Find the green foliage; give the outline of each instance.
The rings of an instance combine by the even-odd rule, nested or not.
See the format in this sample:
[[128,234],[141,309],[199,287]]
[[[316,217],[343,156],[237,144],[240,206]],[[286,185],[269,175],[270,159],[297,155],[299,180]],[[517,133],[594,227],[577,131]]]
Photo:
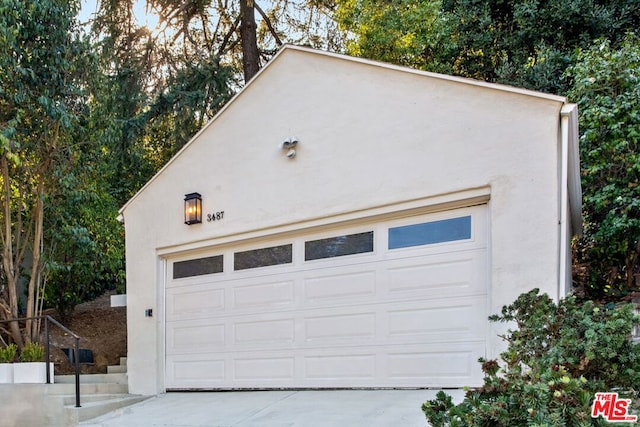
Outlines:
[[153,84],[153,62],[154,58],[151,34],[132,23],[131,1],[101,3],[101,12],[96,18],[92,32],[98,39],[95,44],[97,55],[94,74],[88,77],[87,85],[91,100],[86,118],[87,126],[86,140],[91,144],[91,150],[85,153],[83,161],[91,163],[95,176],[114,199],[118,206],[122,206],[155,172],[154,168],[144,160],[145,152],[142,142],[144,125],[140,116],[147,107],[150,96],[146,89]]
[[[106,114],[111,86],[103,84],[110,79],[102,71],[96,49],[79,30],[75,17],[80,3],[74,0],[45,0],[41,1],[5,0],[0,7],[0,33],[8,36],[0,39],[0,62],[0,126],[6,170],[1,183],[7,183],[3,200],[10,205],[11,217],[1,216],[12,225],[13,236],[5,236],[5,248],[10,242],[14,245],[3,259],[7,281],[16,283],[26,277],[31,280],[28,292],[30,302],[44,298],[46,306],[57,308],[63,317],[78,303],[115,287],[124,288],[124,241],[122,225],[116,222],[118,202],[111,193],[121,194],[120,189],[127,191],[123,200],[145,181],[133,181],[147,170],[142,179],[146,180],[153,171],[137,163],[124,171],[130,179],[116,181],[118,160],[125,156],[114,157],[112,148],[123,141],[113,138],[112,128],[120,129],[118,116]],[[22,271],[24,254],[34,260],[34,268],[27,273]],[[19,301],[10,303],[16,310],[7,317],[17,317]],[[122,103],[108,106],[121,111]]]
[[57,193],[50,198],[50,209],[56,213],[48,217],[47,235],[50,246],[46,274],[46,285],[45,301],[48,306],[56,308],[64,322],[76,304],[100,296],[105,290],[117,288],[122,293],[124,289],[124,229],[117,221],[117,208],[114,198],[106,192],[104,180],[96,176],[92,165],[84,163],[72,166],[59,177],[60,185]]
[[[102,163],[96,163],[111,195],[120,207],[131,197],[214,115],[231,96],[237,84],[234,73],[238,70],[227,64],[221,65],[217,46],[212,44],[219,39],[206,36],[210,28],[195,29],[209,23],[209,9],[216,6],[203,2],[195,8],[184,7],[181,1],[147,2],[164,18],[170,33],[154,33],[133,21],[132,2],[124,0],[102,2],[92,28],[99,54],[99,67],[89,84],[92,95],[88,125],[90,132],[86,137],[100,148]],[[177,36],[189,28],[188,37],[182,38]],[[231,24],[225,21],[222,26]]]
[[43,362],[45,357],[45,350],[43,345],[39,343],[33,342],[27,342],[23,347],[20,356],[20,362]]
[[152,100],[147,111],[143,113],[141,117],[145,127],[144,144],[145,152],[144,157],[157,171],[190,140],[204,125],[208,120],[212,118],[233,95],[232,87],[234,83],[233,68],[221,65],[216,58],[209,58],[201,59],[195,58],[179,68],[169,79],[164,90],[160,91]]
[[[74,18],[80,3],[75,0],[44,0],[40,1],[4,0],[0,6],[0,131],[3,136],[0,150],[1,188],[0,201],[4,231],[1,235],[3,254],[3,290],[4,308],[3,317],[17,317],[19,304],[28,317],[35,315],[41,305],[44,258],[42,250],[45,246],[43,224],[48,198],[57,183],[55,171],[67,162],[69,151],[74,143],[74,131],[78,124],[78,114],[84,107],[82,96],[82,66],[86,45],[78,30]],[[37,323],[27,319],[22,334],[15,323],[10,325],[12,339],[20,347],[24,338],[28,341],[38,335]],[[18,284],[25,278],[28,282],[26,286],[26,304],[18,301]]]
[[640,393],[640,346],[632,344],[630,337],[634,324],[640,323],[632,305],[603,306],[590,301],[581,303],[572,295],[555,304],[547,295],[541,295],[535,290],[522,295],[511,305],[503,307],[501,315],[490,316],[490,320],[515,325],[516,329],[508,331],[504,337],[508,344],[507,350],[501,354],[501,361],[480,359],[485,376],[483,386],[468,391],[462,403],[454,405],[450,397],[441,392],[432,400],[425,403],[422,408],[432,427],[470,427],[493,426],[510,427],[533,426],[603,426],[603,420],[590,418],[590,404],[596,392],[615,390],[626,397],[637,398]]
[[13,363],[15,359],[17,352],[18,348],[16,344],[12,343],[11,343],[2,348],[0,348],[0,363]]
[[479,2],[475,0],[442,0],[446,18],[456,23],[454,36],[459,49],[454,66],[455,73],[484,80],[522,86],[546,92],[565,94],[572,81],[563,77],[563,72],[573,61],[573,55],[576,48],[587,48],[595,38],[607,37],[616,46],[624,37],[625,33],[640,26],[640,11],[635,0],[552,0],[548,1],[512,0],[492,0]]
[[426,0],[417,2],[405,0],[391,2],[378,0],[337,0],[334,17],[347,36],[347,53],[426,70],[459,75],[492,82],[498,82],[548,92],[564,94],[571,87],[571,80],[563,71],[574,62],[575,48],[587,48],[593,39],[607,37],[616,47],[623,40],[625,33],[640,27],[640,11],[635,0],[552,0],[543,2],[526,0]]
[[589,298],[620,298],[640,289],[636,283],[636,278],[640,273],[640,39],[630,33],[616,49],[609,40],[596,41],[592,47],[579,52],[577,62],[568,72],[575,83],[568,96],[579,105],[581,130],[580,147],[582,168],[584,235],[579,244],[580,261],[588,265],[588,276],[585,290]]
[[393,2],[374,0],[338,0],[334,17],[339,24],[341,29],[351,36],[347,41],[346,49],[349,54],[430,71],[446,73],[453,72],[450,59],[455,52],[455,44],[452,38],[452,27],[441,13],[439,0],[419,1],[404,0]]

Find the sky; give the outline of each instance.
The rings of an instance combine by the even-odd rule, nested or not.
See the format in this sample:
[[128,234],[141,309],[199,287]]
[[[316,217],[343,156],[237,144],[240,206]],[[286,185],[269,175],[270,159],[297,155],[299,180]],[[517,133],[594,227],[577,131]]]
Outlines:
[[[158,17],[152,13],[147,15],[146,11],[146,0],[136,0],[134,3],[134,13],[138,22],[138,24],[146,26],[150,29],[155,29],[158,23]],[[98,0],[81,0],[81,10],[79,16],[81,23],[87,22],[98,9]]]

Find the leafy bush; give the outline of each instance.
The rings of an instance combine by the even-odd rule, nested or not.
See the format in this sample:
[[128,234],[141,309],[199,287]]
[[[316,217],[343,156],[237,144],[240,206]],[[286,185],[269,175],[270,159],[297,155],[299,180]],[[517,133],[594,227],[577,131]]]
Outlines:
[[640,273],[640,146],[638,142],[640,138],[640,34],[628,34],[620,45],[616,45],[606,40],[594,41],[593,46],[578,53],[576,64],[568,70],[567,75],[575,81],[568,98],[579,104],[581,133],[580,142],[581,176],[583,192],[583,212],[584,228],[582,238],[578,240],[576,258],[579,264],[585,268],[584,278],[579,277],[582,292],[591,299],[619,300],[630,294],[640,292],[636,278]]
[[[522,295],[511,305],[503,307],[501,315],[490,316],[490,320],[515,324],[517,329],[508,331],[502,338],[508,342],[508,348],[501,356],[501,361],[480,359],[485,376],[483,387],[468,391],[462,403],[454,406],[451,397],[440,391],[435,399],[425,403],[422,408],[432,427],[456,427],[589,426],[605,425],[604,419],[591,419],[590,404],[596,392],[616,391],[625,398],[638,399],[640,380],[640,345],[634,345],[630,339],[632,329],[640,320],[635,314],[633,305],[605,306],[589,301],[581,303],[572,295],[556,304],[546,295],[539,295],[539,290],[535,289]],[[638,410],[638,400],[634,407]]]
[[17,345],[12,343],[3,348],[0,348],[0,363],[12,363],[15,359],[17,351]]
[[44,346],[38,343],[30,342],[25,344],[21,352],[20,359],[23,362],[44,362],[45,353]]

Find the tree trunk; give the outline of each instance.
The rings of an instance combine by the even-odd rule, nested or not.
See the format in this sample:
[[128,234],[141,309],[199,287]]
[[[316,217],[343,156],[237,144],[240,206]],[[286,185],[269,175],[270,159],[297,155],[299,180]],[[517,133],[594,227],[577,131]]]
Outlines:
[[[6,279],[9,299],[9,312],[4,314],[9,318],[18,318],[18,308],[17,285],[20,276],[19,271],[20,266],[14,266],[12,218],[11,211],[11,190],[8,161],[6,154],[1,156],[0,161],[0,166],[2,170],[3,193],[2,197],[4,225],[2,237],[3,251],[2,262]],[[18,322],[11,322],[9,326],[12,338],[18,347],[22,348],[23,342]]]
[[245,85],[259,70],[259,53],[257,45],[256,27],[255,15],[254,0],[240,0],[240,7],[241,19],[240,30],[243,59],[243,66]]
[[[33,317],[38,315],[37,311],[36,290],[39,286],[41,269],[41,253],[43,230],[44,204],[44,186],[43,179],[40,177],[37,187],[36,201],[33,214],[35,215],[34,222],[34,232],[32,252],[32,260],[31,273],[28,288],[26,312],[26,317]],[[34,341],[39,332],[38,329],[39,322],[27,320],[25,330],[25,340],[28,342]]]

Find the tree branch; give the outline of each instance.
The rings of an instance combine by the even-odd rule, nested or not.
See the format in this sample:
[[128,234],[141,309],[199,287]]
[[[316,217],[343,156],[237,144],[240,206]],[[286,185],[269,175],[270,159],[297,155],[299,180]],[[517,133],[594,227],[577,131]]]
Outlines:
[[226,49],[226,45],[228,44],[231,37],[236,30],[237,30],[240,23],[241,18],[242,17],[238,16],[232,25],[227,33],[226,33],[220,46],[217,53],[217,56],[220,57]]
[[270,20],[266,14],[258,4],[254,2],[254,8],[259,12],[268,28],[270,32],[273,36],[278,46],[282,46],[282,42],[275,30]]

